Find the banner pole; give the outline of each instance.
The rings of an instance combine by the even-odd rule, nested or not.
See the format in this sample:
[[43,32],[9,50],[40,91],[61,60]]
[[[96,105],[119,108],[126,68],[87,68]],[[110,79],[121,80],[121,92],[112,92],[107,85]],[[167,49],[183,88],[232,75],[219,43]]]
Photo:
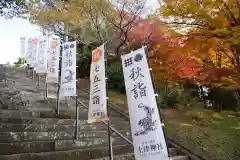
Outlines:
[[[107,111],[108,121],[107,125],[108,129],[108,134],[109,150],[109,160],[113,160],[113,150],[112,141],[111,134],[112,134],[110,126],[111,125],[110,118],[110,109],[108,103],[108,99],[109,99],[107,95],[108,95],[107,92],[108,85],[107,84],[108,84],[107,81],[107,75],[106,75],[106,95],[107,107]],[[107,59],[105,59],[106,55],[105,54],[106,53],[105,50],[105,42],[104,44],[104,57],[105,65],[106,67]],[[104,73],[106,74],[106,72]]]
[[[62,69],[62,62],[61,57],[62,59],[61,52],[58,60],[59,60],[58,68],[59,68],[58,71],[58,81],[57,96],[57,104],[56,108],[57,106],[56,110],[56,114],[59,114],[60,110],[60,99],[59,101],[60,97],[59,98],[60,94],[61,80],[62,72],[61,74]],[[59,67],[60,66],[61,64],[61,67]]]
[[79,111],[78,102],[77,87],[77,80],[78,66],[76,66],[76,75],[75,73],[76,77],[76,98],[75,96],[76,100],[75,104],[76,106],[76,126],[75,133],[76,131],[75,136],[76,140],[78,140],[79,139],[78,134],[79,136],[78,132],[79,134]]
[[44,100],[48,99],[47,98],[48,91],[47,88],[47,84],[45,80],[44,85]]
[[47,100],[48,95],[48,91],[47,80],[47,71],[45,74],[45,80],[44,85],[45,83],[44,88],[44,92],[45,90],[44,96],[44,100]]
[[[32,80],[34,83],[35,78],[34,67],[32,70]],[[31,70],[31,69],[30,68],[30,70]]]
[[40,88],[40,73],[38,73],[38,80],[37,87]]
[[107,127],[108,125],[108,134],[109,148],[109,159],[112,160],[113,160],[113,148],[112,143],[111,132],[110,123],[111,125],[110,120],[109,107],[107,107],[108,109],[107,108],[108,115],[108,119],[109,117],[108,121],[107,125],[108,123]]
[[26,70],[25,69],[26,73],[25,71],[26,75],[27,76],[28,76],[28,72],[29,68],[27,63]]
[[76,126],[75,133],[75,139],[78,140],[79,139],[78,134],[79,136],[78,132],[79,134],[79,112],[78,101],[77,97],[78,99],[77,94],[75,100],[77,101],[75,102],[76,108],[76,122],[75,126],[76,124],[75,128]]
[[60,85],[61,84],[57,83],[58,84],[57,93],[57,101],[56,110],[56,114],[59,114],[60,102],[59,98],[60,94]]

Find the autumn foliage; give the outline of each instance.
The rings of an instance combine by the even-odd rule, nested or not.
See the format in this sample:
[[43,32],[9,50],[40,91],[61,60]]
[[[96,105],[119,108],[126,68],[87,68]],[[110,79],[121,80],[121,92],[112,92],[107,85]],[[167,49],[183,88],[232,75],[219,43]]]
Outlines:
[[[150,64],[157,80],[161,79],[167,84],[175,81],[176,82],[188,79],[196,83],[211,86],[236,88],[240,88],[240,61],[239,57],[240,53],[240,4],[239,0],[231,0],[227,1],[221,0],[206,0],[202,1],[198,0],[163,0],[159,14],[155,15],[150,18],[142,18],[138,13],[141,11],[136,11],[132,8],[127,7],[132,6],[124,2],[121,7],[117,9],[106,1],[72,1],[56,4],[57,7],[42,10],[38,8],[32,8],[33,19],[42,25],[61,21],[69,24],[70,29],[74,30],[74,37],[87,44],[90,38],[85,37],[94,34],[96,39],[102,41],[110,40],[114,49],[113,52],[120,57],[119,55],[138,48],[144,45],[148,45],[148,55]],[[102,31],[109,25],[111,30],[103,31],[110,34],[107,37]],[[88,25],[92,27],[91,34],[86,35],[88,27]],[[75,28],[81,28],[79,29],[75,31]]]
[[[240,34],[240,0],[233,0],[227,1],[219,0],[215,1],[211,0],[198,1],[194,0],[185,0],[181,1],[175,0],[166,0],[162,6],[161,10],[161,14],[166,23],[170,26],[178,30],[185,30],[184,37],[185,35],[184,43],[184,47],[181,47],[182,54],[187,54],[187,57],[194,57],[196,64],[192,65],[194,69],[193,72],[183,76],[194,78],[194,80],[202,84],[220,87],[235,88],[235,89],[240,88],[240,71],[239,50],[240,42],[239,38]],[[186,66],[186,62],[181,65]]]
[[139,23],[133,27],[129,34],[129,42],[133,48],[137,48],[143,45],[148,45],[148,54],[150,66],[152,67],[156,78],[164,79],[165,83],[169,83],[171,81],[180,81],[186,78],[194,77],[194,76],[198,75],[201,69],[201,65],[197,59],[193,56],[191,52],[185,51],[184,40],[187,39],[183,36],[168,28],[166,24],[156,19],[144,19]]
[[[177,81],[186,79],[190,79],[194,82],[209,86],[233,88],[240,88],[240,62],[239,57],[240,53],[240,14],[240,2],[236,0],[226,1],[216,1],[208,0],[204,1],[188,0],[179,1],[177,0],[166,0],[161,9],[161,16],[163,17],[163,21],[158,21],[159,18],[153,19],[144,19],[131,30],[129,38],[129,42],[135,47],[143,44],[148,45],[149,58],[150,64],[153,68],[155,73],[168,81]],[[184,29],[185,32],[180,32]]]

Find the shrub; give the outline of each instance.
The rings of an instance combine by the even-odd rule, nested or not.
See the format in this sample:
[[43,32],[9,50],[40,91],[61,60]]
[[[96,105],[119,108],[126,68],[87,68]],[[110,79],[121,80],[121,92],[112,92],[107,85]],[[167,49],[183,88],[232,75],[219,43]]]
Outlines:
[[162,95],[160,94],[161,95],[157,97],[157,101],[158,107],[163,108],[176,108],[179,101],[178,100],[178,94],[177,96],[176,92],[172,92],[166,95]]
[[190,114],[191,117],[193,121],[203,121],[205,118],[205,116],[203,112],[198,111],[194,110],[195,111],[191,111]]
[[117,63],[113,64],[112,64],[106,68],[106,74],[108,75],[106,75],[108,79],[108,89],[114,90],[119,92],[121,93],[125,93],[125,88],[124,81],[123,72],[121,64]]
[[159,107],[162,108],[177,108],[179,104],[182,100],[181,101],[182,97],[183,91],[181,86],[177,84],[172,84],[168,86],[168,91],[166,94],[165,88],[164,86],[158,85],[159,86],[158,91],[159,95],[160,94],[157,98],[157,102]]
[[79,61],[77,63],[78,68],[77,71],[78,72],[77,75],[78,78],[89,78],[90,74],[91,58],[91,54],[80,54],[79,57]]

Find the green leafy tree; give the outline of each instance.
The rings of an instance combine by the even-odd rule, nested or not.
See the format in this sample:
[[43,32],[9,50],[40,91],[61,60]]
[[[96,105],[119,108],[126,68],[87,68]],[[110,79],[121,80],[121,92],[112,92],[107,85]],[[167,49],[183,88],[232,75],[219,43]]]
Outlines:
[[25,62],[24,58],[19,57],[17,62],[14,62],[14,67],[18,67],[17,68],[21,67],[24,63]]
[[25,0],[0,0],[0,16],[7,18],[19,17],[23,16],[26,12],[27,11],[26,4],[27,1]]

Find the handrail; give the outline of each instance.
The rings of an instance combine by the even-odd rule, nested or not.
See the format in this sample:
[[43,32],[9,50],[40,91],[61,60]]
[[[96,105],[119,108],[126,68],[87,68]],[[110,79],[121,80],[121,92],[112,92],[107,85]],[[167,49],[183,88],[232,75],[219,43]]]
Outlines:
[[[203,157],[198,154],[191,151],[191,150],[184,146],[173,140],[168,137],[165,137],[168,143],[175,147],[181,148],[182,152],[188,155],[191,159],[192,160],[197,160],[195,159],[203,160],[207,160],[207,159]],[[119,109],[113,107],[115,106],[111,105],[113,103],[109,102],[111,103],[108,103],[108,107],[109,107],[121,115],[125,118],[129,120],[130,120],[129,116],[130,115],[126,113],[122,113],[124,112],[119,110]],[[88,93],[90,92],[86,89],[82,89],[86,92]]]
[[[113,110],[128,120],[130,120],[129,117],[129,115],[125,113],[124,113],[120,110],[112,106],[114,105],[110,102],[108,102],[108,106]],[[82,89],[86,92],[88,93],[90,92],[86,89]]]
[[[108,127],[119,136],[125,140],[127,142],[132,145],[133,145],[133,142],[131,141],[119,132],[113,127],[111,126]],[[77,100],[79,103],[80,104],[85,108],[88,109],[88,107],[78,98]],[[106,125],[108,125],[108,123],[104,121],[101,121]]]

